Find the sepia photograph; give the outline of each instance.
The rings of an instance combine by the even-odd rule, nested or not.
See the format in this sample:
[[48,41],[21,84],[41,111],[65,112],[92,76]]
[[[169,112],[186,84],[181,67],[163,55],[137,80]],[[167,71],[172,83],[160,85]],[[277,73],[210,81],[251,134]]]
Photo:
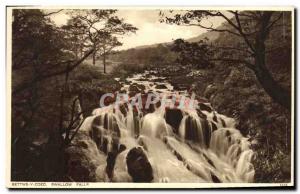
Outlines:
[[78,7],[6,6],[6,44],[7,62],[6,66],[7,126],[7,168],[6,187],[11,188],[141,188],[207,188],[294,187],[295,174],[294,131],[295,98],[294,31],[294,7],[101,7]]

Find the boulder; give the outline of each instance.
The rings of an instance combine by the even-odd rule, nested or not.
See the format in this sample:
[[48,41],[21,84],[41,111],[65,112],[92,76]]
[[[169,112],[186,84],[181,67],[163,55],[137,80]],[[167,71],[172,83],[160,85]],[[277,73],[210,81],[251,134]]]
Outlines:
[[201,111],[203,111],[212,112],[213,110],[212,106],[208,103],[199,103],[198,105]]
[[211,84],[207,86],[204,92],[204,96],[209,99],[212,95],[216,93],[218,89],[216,85],[212,84]]
[[129,175],[132,177],[133,182],[151,182],[153,179],[153,172],[152,167],[146,155],[142,149],[141,147],[134,147],[136,148],[132,148],[128,153],[126,158],[126,162]]
[[169,108],[166,109],[165,118],[166,122],[171,126],[172,126],[174,133],[178,134],[178,132],[179,126],[183,117],[183,115],[180,109],[167,109]]
[[129,87],[129,91],[132,92],[137,92],[135,93],[141,92],[145,90],[145,86],[143,85],[134,83],[135,84],[131,84]]
[[79,132],[75,137],[70,146],[66,148],[65,153],[66,171],[66,175],[72,180],[79,182],[96,182],[96,170],[99,165],[106,163],[106,156],[100,153],[94,141],[90,137],[89,135],[83,132]]
[[163,84],[158,84],[158,86],[157,84],[155,88],[158,89],[167,89],[167,87]]

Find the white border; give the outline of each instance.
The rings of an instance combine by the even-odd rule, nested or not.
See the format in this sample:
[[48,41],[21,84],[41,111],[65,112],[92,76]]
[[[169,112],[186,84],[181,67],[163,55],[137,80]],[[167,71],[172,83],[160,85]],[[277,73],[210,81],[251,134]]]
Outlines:
[[[89,183],[89,186],[84,186],[76,185],[76,183],[72,183],[72,186],[51,186],[51,183],[46,183],[47,188],[227,188],[250,187],[267,187],[286,186],[290,186],[294,185],[294,170],[292,170],[292,182],[287,184],[285,183],[280,184],[274,183],[269,184],[257,183],[217,183],[172,183]],[[6,106],[6,130],[6,134],[7,140],[6,147],[7,157],[6,164],[8,165],[6,177],[10,177],[10,132],[11,102],[10,96],[11,92],[11,70],[11,66],[12,65],[7,65],[6,80],[7,85],[6,90],[7,97]],[[184,6],[150,6],[146,7],[134,6],[127,6],[106,6],[96,7],[100,8],[135,9],[170,9],[168,8],[177,9],[216,9],[216,7]],[[277,7],[278,6],[270,7],[243,7],[227,6],[225,7],[217,7],[218,10],[257,10],[255,9],[264,10],[277,10],[292,11],[294,17],[294,7],[289,6]],[[77,6],[40,6],[38,7],[35,6],[31,7],[25,7],[26,9],[31,8],[51,9],[64,8],[76,8],[80,9],[85,8],[94,8],[97,6],[81,6],[80,8]],[[44,186],[40,187],[29,183],[29,186],[13,186],[11,182],[7,178],[6,187],[23,188],[45,188]],[[292,169],[294,169],[294,131],[292,130],[292,155]],[[10,39],[11,29],[10,23],[8,21],[7,26],[7,39]],[[294,52],[292,54],[292,80],[294,80]],[[292,112],[292,129],[294,129],[294,109]],[[294,42],[294,24],[293,22],[292,38],[292,42]],[[11,51],[11,45],[7,43],[7,51]],[[11,52],[7,52],[7,59],[11,58]],[[11,6],[7,10],[7,14],[11,14]],[[294,86],[292,83],[292,93],[294,94]],[[294,96],[293,94],[292,100],[294,103]],[[294,44],[292,44],[293,50],[294,51]],[[23,7],[17,7],[18,9]],[[11,62],[8,60],[8,64]]]

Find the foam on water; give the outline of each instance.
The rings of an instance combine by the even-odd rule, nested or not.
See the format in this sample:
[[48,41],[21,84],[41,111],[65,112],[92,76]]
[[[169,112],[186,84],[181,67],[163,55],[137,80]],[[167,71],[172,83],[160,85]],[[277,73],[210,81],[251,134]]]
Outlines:
[[[115,133],[119,133],[118,138],[118,144],[126,145],[126,150],[122,152],[117,156],[114,171],[114,181],[124,182],[132,181],[127,171],[126,161],[126,157],[129,150],[138,146],[142,147],[153,169],[154,182],[252,182],[254,177],[254,169],[251,161],[253,156],[253,152],[250,148],[250,144],[246,138],[235,128],[235,120],[219,114],[213,110],[211,111],[197,109],[182,109],[183,118],[181,119],[178,132],[170,125],[165,120],[166,109],[163,107],[158,108],[153,112],[145,114],[135,110],[131,106],[127,106],[126,115],[112,105],[108,107],[95,109],[90,117],[86,118],[79,131],[88,132],[98,129],[108,141],[101,140],[100,143],[106,142],[108,151],[112,149],[110,144],[114,141]],[[158,84],[165,84],[167,89],[158,90],[167,94],[178,93],[178,91],[173,91],[173,86],[166,81],[160,81],[166,79],[164,78],[151,75],[151,72],[146,72],[126,79],[129,84],[124,84],[123,87],[127,92],[130,84],[135,83],[145,86],[145,91],[159,91],[154,88]],[[100,116],[100,122],[95,122],[95,119]],[[101,128],[112,132],[104,133]],[[204,117],[199,116],[199,111],[206,116]],[[99,152],[103,152],[101,144]],[[99,169],[96,173],[101,173]],[[159,79],[159,82],[154,81]]]

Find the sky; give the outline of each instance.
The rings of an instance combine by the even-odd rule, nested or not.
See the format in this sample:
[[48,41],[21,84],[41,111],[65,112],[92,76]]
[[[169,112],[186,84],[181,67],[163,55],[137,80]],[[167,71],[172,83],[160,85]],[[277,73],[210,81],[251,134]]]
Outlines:
[[[119,40],[124,44],[116,49],[120,50],[127,49],[139,46],[145,45],[149,45],[159,43],[170,42],[176,39],[181,38],[186,39],[195,37],[207,31],[195,26],[184,26],[172,25],[164,23],[160,23],[159,20],[160,16],[158,10],[150,10],[132,9],[130,10],[126,9],[122,9],[117,11],[117,16],[124,19],[125,22],[129,23],[138,28],[137,32],[122,36]],[[62,25],[66,23],[69,17],[65,12],[59,12],[61,13],[51,15],[51,19],[58,25]],[[224,21],[215,18],[208,21],[209,25],[213,24],[214,27],[219,25]]]

